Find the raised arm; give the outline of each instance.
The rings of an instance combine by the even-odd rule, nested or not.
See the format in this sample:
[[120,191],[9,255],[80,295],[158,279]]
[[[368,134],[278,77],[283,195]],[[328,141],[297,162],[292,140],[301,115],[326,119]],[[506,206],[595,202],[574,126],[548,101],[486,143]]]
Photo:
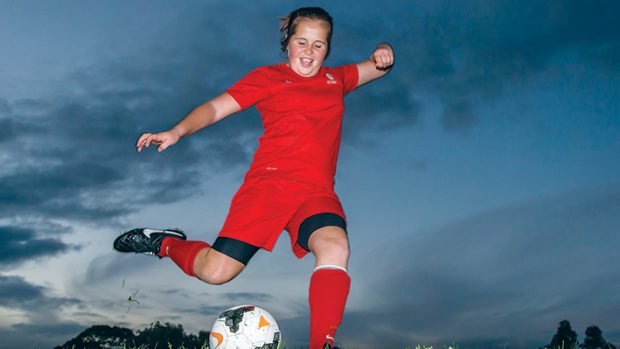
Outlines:
[[368,60],[362,62],[357,64],[359,76],[358,85],[359,86],[386,75],[391,69],[394,62],[394,53],[390,45],[386,43],[383,43],[378,45]]
[[145,133],[141,135],[136,144],[137,150],[141,151],[143,147],[148,147],[152,144],[160,146],[156,149],[161,152],[177,142],[181,138],[187,136],[207,127],[228,116],[239,111],[241,108],[234,98],[227,93],[224,93],[216,97],[197,107],[188,114],[175,126],[169,130],[157,133]]

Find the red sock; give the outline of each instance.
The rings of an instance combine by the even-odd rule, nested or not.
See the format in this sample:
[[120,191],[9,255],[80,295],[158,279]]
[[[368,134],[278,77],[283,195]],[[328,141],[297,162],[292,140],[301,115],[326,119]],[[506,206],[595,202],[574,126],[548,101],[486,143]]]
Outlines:
[[310,345],[309,349],[322,349],[324,344],[329,341],[333,345],[333,340],[337,329],[341,322],[350,287],[350,278],[345,270],[337,269],[329,269],[324,269],[315,270],[311,277],[309,292],[310,316]]
[[163,239],[160,251],[158,255],[161,257],[169,256],[173,262],[179,266],[187,275],[194,277],[196,276],[194,270],[194,262],[198,253],[205,248],[209,248],[211,246],[207,243],[202,241],[190,241],[173,238],[168,237],[168,238]]

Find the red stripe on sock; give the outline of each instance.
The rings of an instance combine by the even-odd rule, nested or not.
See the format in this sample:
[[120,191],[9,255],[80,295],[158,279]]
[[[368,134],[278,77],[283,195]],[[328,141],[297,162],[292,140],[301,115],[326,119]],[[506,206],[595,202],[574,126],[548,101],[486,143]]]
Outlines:
[[211,245],[202,241],[188,241],[170,237],[163,239],[159,256],[163,257],[167,256],[171,258],[173,262],[179,266],[187,275],[194,277],[196,276],[194,269],[194,262],[197,255],[203,249],[211,247]]
[[330,341],[333,346],[333,337],[335,337],[336,331],[341,322],[345,307],[350,287],[350,277],[345,271],[337,269],[321,269],[313,272],[310,282],[309,294],[310,314],[310,345],[309,349],[322,349],[325,342]]

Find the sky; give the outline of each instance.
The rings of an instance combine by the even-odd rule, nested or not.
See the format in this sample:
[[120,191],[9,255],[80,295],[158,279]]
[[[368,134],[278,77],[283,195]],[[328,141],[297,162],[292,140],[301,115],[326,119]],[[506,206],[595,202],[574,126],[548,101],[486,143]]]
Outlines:
[[[392,73],[347,95],[336,188],[347,215],[351,249],[349,272],[353,281],[347,308],[336,341],[344,347],[397,348],[457,342],[462,348],[534,348],[549,343],[561,320],[568,319],[582,341],[587,326],[598,325],[607,340],[620,345],[620,252],[620,70],[620,3],[613,1],[391,1],[387,2],[355,1],[99,1],[60,0],[52,2],[0,0],[0,311],[0,348],[53,348],[92,325],[105,324],[141,329],[156,321],[180,324],[191,333],[209,329],[220,311],[238,304],[257,304],[275,315],[287,345],[304,344],[308,338],[307,288],[314,261],[311,255],[299,261],[291,252],[287,234],[283,234],[273,252],[259,251],[241,275],[226,285],[211,286],[185,276],[170,260],[114,253],[111,243],[120,232],[136,227],[179,227],[196,240],[213,241],[225,218],[231,198],[240,185],[262,131],[259,113],[252,108],[183,140],[165,152],[135,152],[134,142],[142,132],[166,130],[199,104],[220,93],[256,67],[284,61],[279,48],[278,18],[300,6],[323,6],[335,19],[329,67],[367,60],[377,43],[390,42],[397,58]],[[139,302],[128,312],[127,297],[137,290]]]

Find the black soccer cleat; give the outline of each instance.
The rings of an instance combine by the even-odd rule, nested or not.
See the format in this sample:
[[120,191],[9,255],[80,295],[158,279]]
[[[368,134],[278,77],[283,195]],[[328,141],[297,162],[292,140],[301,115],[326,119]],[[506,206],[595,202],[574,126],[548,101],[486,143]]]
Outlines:
[[114,249],[120,252],[131,252],[157,256],[160,251],[163,239],[169,237],[183,240],[187,239],[186,235],[179,228],[162,230],[162,229],[141,228],[137,228],[124,233],[116,238],[113,244]]

